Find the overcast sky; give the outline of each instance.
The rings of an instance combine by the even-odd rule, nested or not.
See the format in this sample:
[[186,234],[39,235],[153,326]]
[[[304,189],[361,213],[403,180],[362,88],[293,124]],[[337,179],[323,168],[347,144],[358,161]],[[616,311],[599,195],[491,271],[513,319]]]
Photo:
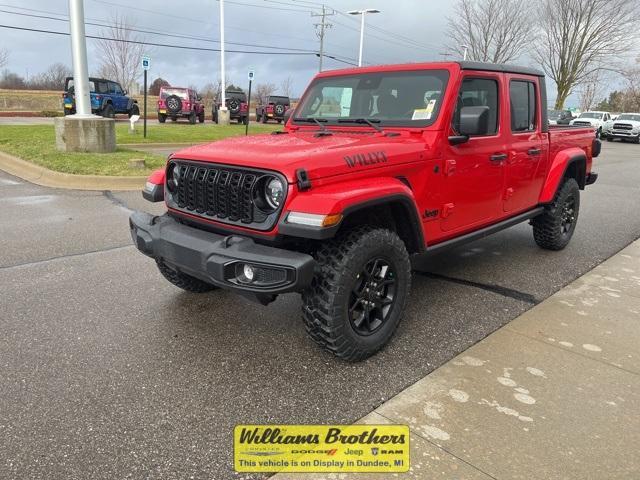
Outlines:
[[[244,88],[247,83],[247,69],[252,66],[255,70],[257,83],[270,82],[279,86],[289,75],[293,80],[293,93],[298,96],[318,69],[318,57],[313,54],[290,55],[274,54],[292,49],[316,52],[319,46],[314,26],[320,19],[310,15],[320,11],[321,0],[225,0],[227,49],[273,51],[274,55],[263,55],[227,52],[228,79]],[[446,17],[453,12],[454,0],[325,0],[325,4],[341,12],[327,18],[333,26],[326,34],[326,54],[338,56],[348,62],[357,62],[359,35],[359,17],[344,15],[349,9],[378,8],[382,13],[368,15],[364,46],[364,62],[372,64],[441,60],[446,49]],[[156,0],[84,0],[86,22],[108,23],[115,14],[123,15],[138,29],[201,37],[219,41],[219,3],[215,0],[160,1]],[[24,76],[33,75],[56,61],[71,65],[70,37],[0,28],[0,46],[8,45],[11,51],[8,68]],[[180,50],[164,47],[149,47],[148,52],[152,58],[151,79],[162,76],[175,86],[202,85],[219,79],[219,52]],[[68,23],[51,19],[14,15],[6,12],[11,11],[43,16],[67,15],[68,0],[0,0],[0,13],[2,24],[56,31],[68,31]],[[219,49],[219,43],[151,34],[136,34],[150,42]],[[90,74],[98,68],[99,59],[96,50],[96,41],[88,39],[88,49]],[[326,57],[324,69],[334,69],[349,65]],[[87,34],[100,35],[101,27],[87,25]],[[258,45],[254,46],[232,46],[231,42]],[[550,99],[556,96],[550,87]],[[286,50],[269,49],[265,47],[278,47]]]

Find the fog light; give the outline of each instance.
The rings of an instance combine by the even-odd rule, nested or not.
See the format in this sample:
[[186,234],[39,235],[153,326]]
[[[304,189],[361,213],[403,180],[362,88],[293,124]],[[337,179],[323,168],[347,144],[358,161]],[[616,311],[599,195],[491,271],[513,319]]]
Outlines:
[[245,264],[243,267],[243,274],[246,280],[246,281],[250,282],[253,281],[255,273],[254,269],[251,265]]

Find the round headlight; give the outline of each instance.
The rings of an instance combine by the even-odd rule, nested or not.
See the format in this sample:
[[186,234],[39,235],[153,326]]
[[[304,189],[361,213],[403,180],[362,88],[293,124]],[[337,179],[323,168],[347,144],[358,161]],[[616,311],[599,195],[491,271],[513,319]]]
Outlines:
[[167,175],[167,186],[170,192],[174,192],[179,184],[179,177],[180,167],[176,164],[172,164],[168,170]]
[[280,179],[274,177],[267,182],[265,186],[265,198],[268,204],[271,208],[276,209],[280,207],[282,200],[284,196],[284,187]]

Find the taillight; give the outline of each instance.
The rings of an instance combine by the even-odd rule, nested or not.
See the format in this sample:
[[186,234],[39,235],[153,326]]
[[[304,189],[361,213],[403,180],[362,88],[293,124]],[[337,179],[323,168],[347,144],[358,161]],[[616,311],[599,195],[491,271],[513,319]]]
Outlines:
[[98,100],[100,100],[102,98],[101,95],[97,95],[94,97]]

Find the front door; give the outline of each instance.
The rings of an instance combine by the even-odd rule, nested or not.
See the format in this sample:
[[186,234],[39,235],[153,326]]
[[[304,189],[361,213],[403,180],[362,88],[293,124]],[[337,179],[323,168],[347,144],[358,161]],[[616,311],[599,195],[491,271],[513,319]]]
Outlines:
[[474,72],[463,77],[459,90],[457,106],[453,116],[451,130],[454,134],[458,132],[457,125],[461,108],[469,106],[489,106],[489,131],[485,136],[471,136],[467,142],[457,145],[446,145],[443,166],[444,186],[444,202],[440,211],[442,231],[454,233],[472,228],[495,220],[501,210],[501,205],[506,155],[506,147],[501,117],[504,117],[502,96],[503,86],[503,74]]

